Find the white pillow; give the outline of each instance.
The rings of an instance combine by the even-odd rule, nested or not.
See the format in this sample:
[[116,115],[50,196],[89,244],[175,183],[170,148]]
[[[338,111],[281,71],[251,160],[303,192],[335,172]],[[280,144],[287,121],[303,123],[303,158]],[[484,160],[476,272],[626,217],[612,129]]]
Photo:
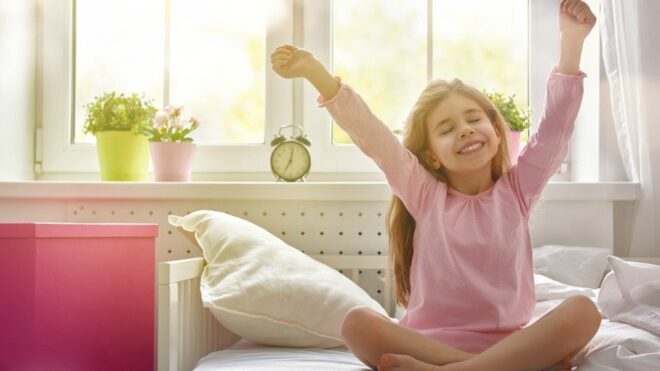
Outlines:
[[168,223],[194,233],[207,263],[201,277],[201,292],[203,304],[223,326],[239,336],[258,343],[275,346],[329,348],[344,345],[340,334],[341,324],[346,313],[354,307],[365,306],[386,316],[386,311],[361,288],[334,269],[317,261],[285,243],[267,231],[247,221],[222,212],[199,210],[182,217],[171,215]]
[[574,286],[594,288],[598,288],[607,266],[607,256],[611,254],[611,250],[604,248],[571,246],[551,245],[546,245],[533,249],[533,255],[534,269],[535,273],[544,275],[562,283]]
[[628,262],[613,256],[609,256],[608,260],[612,270],[605,278],[598,297],[598,304],[605,316],[611,320],[627,323],[646,330],[660,336],[660,266],[642,263]]

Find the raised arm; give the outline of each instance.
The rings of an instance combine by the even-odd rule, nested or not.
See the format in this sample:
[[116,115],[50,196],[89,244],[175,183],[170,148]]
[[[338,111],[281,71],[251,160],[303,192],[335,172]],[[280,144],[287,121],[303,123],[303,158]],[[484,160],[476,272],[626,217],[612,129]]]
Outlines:
[[527,214],[529,214],[538,200],[545,185],[560,166],[568,150],[568,145],[580,107],[583,94],[583,81],[584,74],[580,72],[579,67],[584,40],[594,26],[596,19],[586,3],[578,0],[562,0],[559,7],[559,20],[561,44],[559,63],[548,80],[544,109],[537,132],[532,135],[519,158],[518,164],[513,168],[514,185],[518,190]]
[[438,182],[419,162],[416,156],[403,146],[384,123],[372,113],[368,106],[354,90],[333,77],[321,63],[310,52],[292,45],[284,45],[277,48],[271,56],[272,69],[279,75],[285,78],[306,78],[317,90],[321,96],[319,102],[321,106],[326,108],[335,120],[348,134],[359,149],[373,160],[384,173],[393,193],[400,197],[413,217],[418,218],[429,208],[429,199],[438,188]]
[[559,18],[560,40],[560,56],[557,71],[564,74],[578,74],[579,68],[584,41],[596,23],[596,18],[586,3],[580,0],[562,0],[560,4]]
[[271,56],[272,69],[280,76],[286,78],[294,78],[298,77],[307,79],[318,91],[325,101],[333,98],[339,90],[340,85],[320,62],[315,58],[313,54],[306,50],[289,44],[277,47]]

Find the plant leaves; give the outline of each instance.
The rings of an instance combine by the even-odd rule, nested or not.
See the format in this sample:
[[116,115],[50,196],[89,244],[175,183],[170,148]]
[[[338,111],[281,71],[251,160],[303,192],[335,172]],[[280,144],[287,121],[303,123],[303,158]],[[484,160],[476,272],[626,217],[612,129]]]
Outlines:
[[527,107],[519,107],[515,101],[515,94],[507,97],[503,94],[495,91],[491,92],[483,91],[484,95],[488,98],[499,111],[507,122],[511,130],[519,132],[528,129],[531,125],[531,110]]

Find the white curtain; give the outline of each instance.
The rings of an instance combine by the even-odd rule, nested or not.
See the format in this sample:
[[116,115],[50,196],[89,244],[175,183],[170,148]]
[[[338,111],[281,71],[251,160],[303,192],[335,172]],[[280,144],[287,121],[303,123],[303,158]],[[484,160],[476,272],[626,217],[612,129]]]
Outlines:
[[649,120],[647,107],[649,100],[645,99],[645,75],[642,69],[642,45],[640,45],[640,11],[644,11],[643,2],[636,0],[602,0],[600,19],[602,50],[605,69],[610,86],[610,93],[612,112],[622,162],[629,180],[640,183],[642,192],[630,216],[628,229],[631,233],[629,254],[633,256],[656,255],[655,243],[655,203],[653,193],[652,174],[653,170],[650,153],[651,138],[648,134],[653,131],[649,126],[658,120]]

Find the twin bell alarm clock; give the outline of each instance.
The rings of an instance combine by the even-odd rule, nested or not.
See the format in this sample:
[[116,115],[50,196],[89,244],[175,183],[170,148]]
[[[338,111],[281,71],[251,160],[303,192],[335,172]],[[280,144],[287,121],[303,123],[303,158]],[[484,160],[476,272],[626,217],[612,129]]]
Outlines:
[[[289,182],[304,181],[305,176],[309,174],[311,167],[311,158],[307,147],[311,146],[311,142],[307,139],[302,127],[295,125],[285,125],[280,128],[275,138],[271,141],[272,151],[270,159],[270,163],[272,172],[278,181],[285,181]],[[292,129],[292,135],[286,139],[282,133],[284,129]]]

